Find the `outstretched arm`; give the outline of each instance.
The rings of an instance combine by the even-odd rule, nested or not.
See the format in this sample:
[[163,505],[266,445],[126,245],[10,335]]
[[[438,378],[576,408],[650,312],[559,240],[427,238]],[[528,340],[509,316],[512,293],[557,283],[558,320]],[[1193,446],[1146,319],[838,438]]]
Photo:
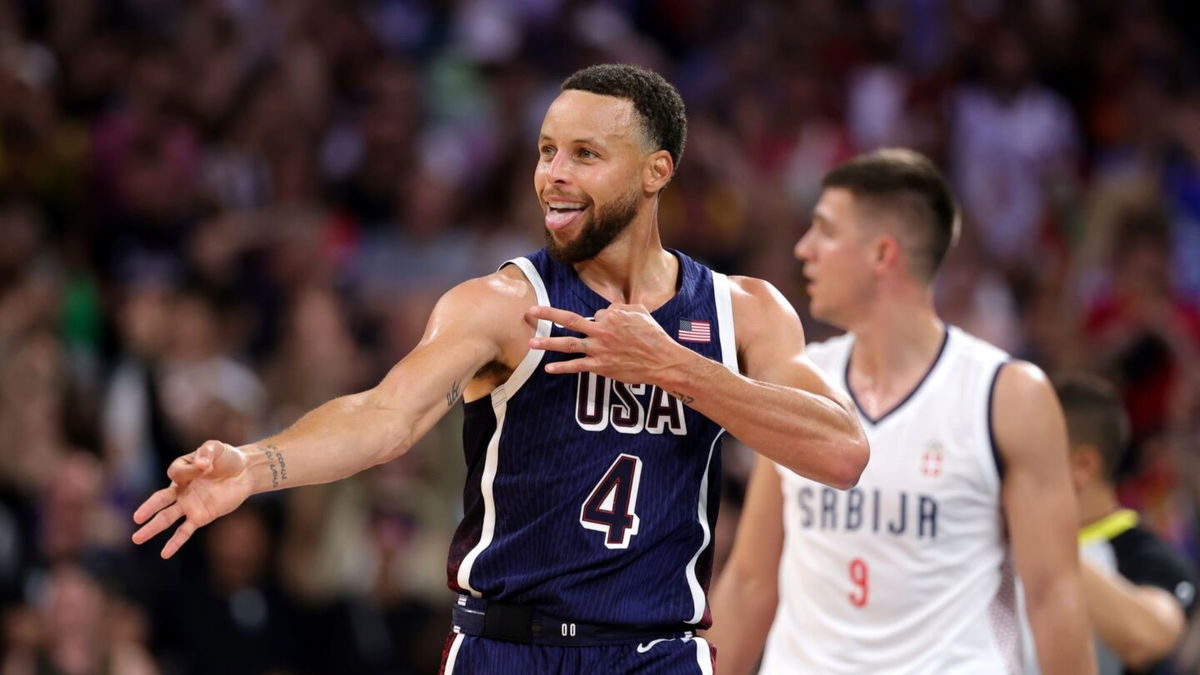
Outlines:
[[580,358],[550,364],[545,368],[552,373],[594,372],[623,382],[653,384],[681,399],[756,451],[803,476],[843,489],[853,486],[866,465],[869,452],[868,443],[850,399],[832,386],[804,354],[804,333],[798,316],[783,296],[767,282],[743,277],[731,279],[734,323],[743,376],[700,355],[670,338],[641,305],[614,305],[597,313],[592,322],[567,311],[543,307],[531,308],[529,316],[552,320],[585,337],[535,338],[533,347],[586,355]]
[[237,447],[211,440],[192,453],[176,459],[167,471],[172,484],[150,496],[135,512],[134,521],[143,525],[133,536],[134,543],[142,544],[184,518],[162,551],[163,558],[170,558],[198,528],[233,510],[252,494],[281,488],[333,481],[402,455],[455,404],[473,376],[483,366],[500,358],[503,342],[523,327],[523,311],[536,301],[530,286],[506,270],[487,277],[469,281],[448,292],[435,307],[421,342],[371,390],[336,398],[309,412],[284,432],[255,443]]
[[1081,590],[1077,542],[1077,506],[1069,478],[1066,428],[1059,402],[1046,376],[1031,363],[1015,362],[1003,366],[996,383],[991,413],[996,441],[1005,468],[1002,496],[1016,567],[1025,588],[1028,618],[1034,635],[1040,667],[1043,673],[1095,673],[1095,662]]
[[750,673],[760,657],[778,605],[778,571],[784,540],[782,516],[783,501],[779,474],[771,461],[759,456],[749,483],[745,507],[740,520],[731,556],[715,586],[711,599],[713,623],[705,636],[717,649],[719,672],[737,675]]

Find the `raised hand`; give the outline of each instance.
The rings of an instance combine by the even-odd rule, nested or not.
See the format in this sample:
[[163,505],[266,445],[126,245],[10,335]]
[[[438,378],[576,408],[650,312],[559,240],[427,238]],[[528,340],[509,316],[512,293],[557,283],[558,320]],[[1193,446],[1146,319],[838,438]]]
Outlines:
[[544,306],[534,306],[527,311],[528,318],[549,320],[583,336],[534,338],[529,342],[532,348],[571,354],[583,354],[580,358],[546,364],[545,371],[554,374],[572,374],[586,371],[624,382],[638,384],[661,384],[667,380],[666,374],[673,369],[681,367],[697,355],[671,338],[642,305],[612,304],[609,308],[598,311],[591,321],[570,311]]
[[247,454],[238,448],[218,441],[207,441],[194,452],[177,458],[168,469],[169,486],[152,494],[133,514],[134,522],[143,526],[132,535],[134,544],[142,544],[168,528],[182,517],[185,519],[162,549],[161,555],[164,559],[172,557],[194,533],[197,529],[234,510],[253,493]]

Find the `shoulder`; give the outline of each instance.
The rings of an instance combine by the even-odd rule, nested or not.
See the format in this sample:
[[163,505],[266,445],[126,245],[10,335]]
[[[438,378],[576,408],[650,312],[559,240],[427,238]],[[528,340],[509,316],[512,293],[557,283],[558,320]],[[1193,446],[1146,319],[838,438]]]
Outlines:
[[1056,453],[1066,457],[1066,431],[1062,413],[1050,379],[1039,367],[1026,361],[1012,360],[1000,365],[994,380],[990,413],[998,452],[1008,461],[1021,457],[1036,457]]
[[435,318],[453,321],[461,325],[474,327],[484,324],[500,326],[513,322],[523,322],[523,311],[538,303],[537,294],[533,286],[520,269],[513,266],[505,266],[496,272],[462,282],[445,293],[438,302],[434,312]]
[[985,367],[999,367],[1012,360],[1011,356],[1004,350],[955,326],[948,326],[952,346],[961,354]]
[[976,383],[986,394],[989,407],[994,413],[997,390],[1004,375],[1005,387],[1037,386],[1031,381],[1046,378],[1039,368],[1028,362],[1016,360],[1004,350],[955,326],[947,325],[947,336],[943,348],[943,360],[952,364],[961,382]]
[[745,301],[768,301],[775,300],[787,302],[781,292],[771,283],[763,279],[746,276],[732,275],[728,277],[732,291],[735,297],[740,297]]
[[784,295],[770,282],[758,278],[742,276],[729,276],[730,288],[734,319],[740,332],[754,331],[768,327],[779,330],[791,328],[802,332],[801,322],[794,308]]
[[743,373],[752,373],[769,364],[790,362],[804,353],[804,332],[800,319],[792,306],[779,290],[765,280],[750,277],[730,276],[729,280],[732,310],[738,354]]
[[531,298],[536,300],[536,295],[532,284],[518,267],[511,265],[506,265],[496,272],[462,282],[448,291],[443,297],[459,300],[487,300],[503,302],[508,301],[520,302]]
[[1049,378],[1044,371],[1034,364],[1023,360],[1011,360],[1001,364],[996,374],[995,389],[996,410],[1019,405],[1032,397],[1039,399],[1056,399],[1052,385]]

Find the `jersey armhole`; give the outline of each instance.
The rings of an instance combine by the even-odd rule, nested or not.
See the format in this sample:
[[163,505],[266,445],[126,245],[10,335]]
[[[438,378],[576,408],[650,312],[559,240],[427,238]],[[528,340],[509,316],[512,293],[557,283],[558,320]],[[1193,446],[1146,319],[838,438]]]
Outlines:
[[727,275],[713,271],[712,276],[714,299],[717,316],[722,362],[728,369],[735,373],[740,373],[738,360],[735,327],[732,309],[731,284]]
[[[530,349],[508,379],[492,391],[491,398],[493,406],[512,398],[527,380],[531,377],[544,356],[544,350]],[[511,264],[520,269],[535,291],[538,306],[551,306],[544,281],[536,268],[528,258],[521,257],[506,261],[497,269],[501,269]],[[535,331],[536,337],[549,337],[553,323],[545,319],[539,319]]]
[[989,444],[998,479],[1001,485],[1003,484],[1005,469],[1003,457],[999,450],[995,435],[994,408],[995,393],[1000,373],[1012,359],[1005,359],[997,365],[992,375],[988,389],[986,414],[987,420],[987,429]]

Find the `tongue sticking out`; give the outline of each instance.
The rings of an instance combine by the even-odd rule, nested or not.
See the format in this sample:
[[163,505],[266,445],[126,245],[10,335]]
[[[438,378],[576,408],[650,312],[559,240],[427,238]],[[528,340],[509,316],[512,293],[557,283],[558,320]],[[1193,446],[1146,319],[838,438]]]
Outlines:
[[558,230],[566,227],[573,223],[582,213],[582,209],[572,210],[559,210],[551,209],[546,213],[545,220],[546,227],[551,230]]

